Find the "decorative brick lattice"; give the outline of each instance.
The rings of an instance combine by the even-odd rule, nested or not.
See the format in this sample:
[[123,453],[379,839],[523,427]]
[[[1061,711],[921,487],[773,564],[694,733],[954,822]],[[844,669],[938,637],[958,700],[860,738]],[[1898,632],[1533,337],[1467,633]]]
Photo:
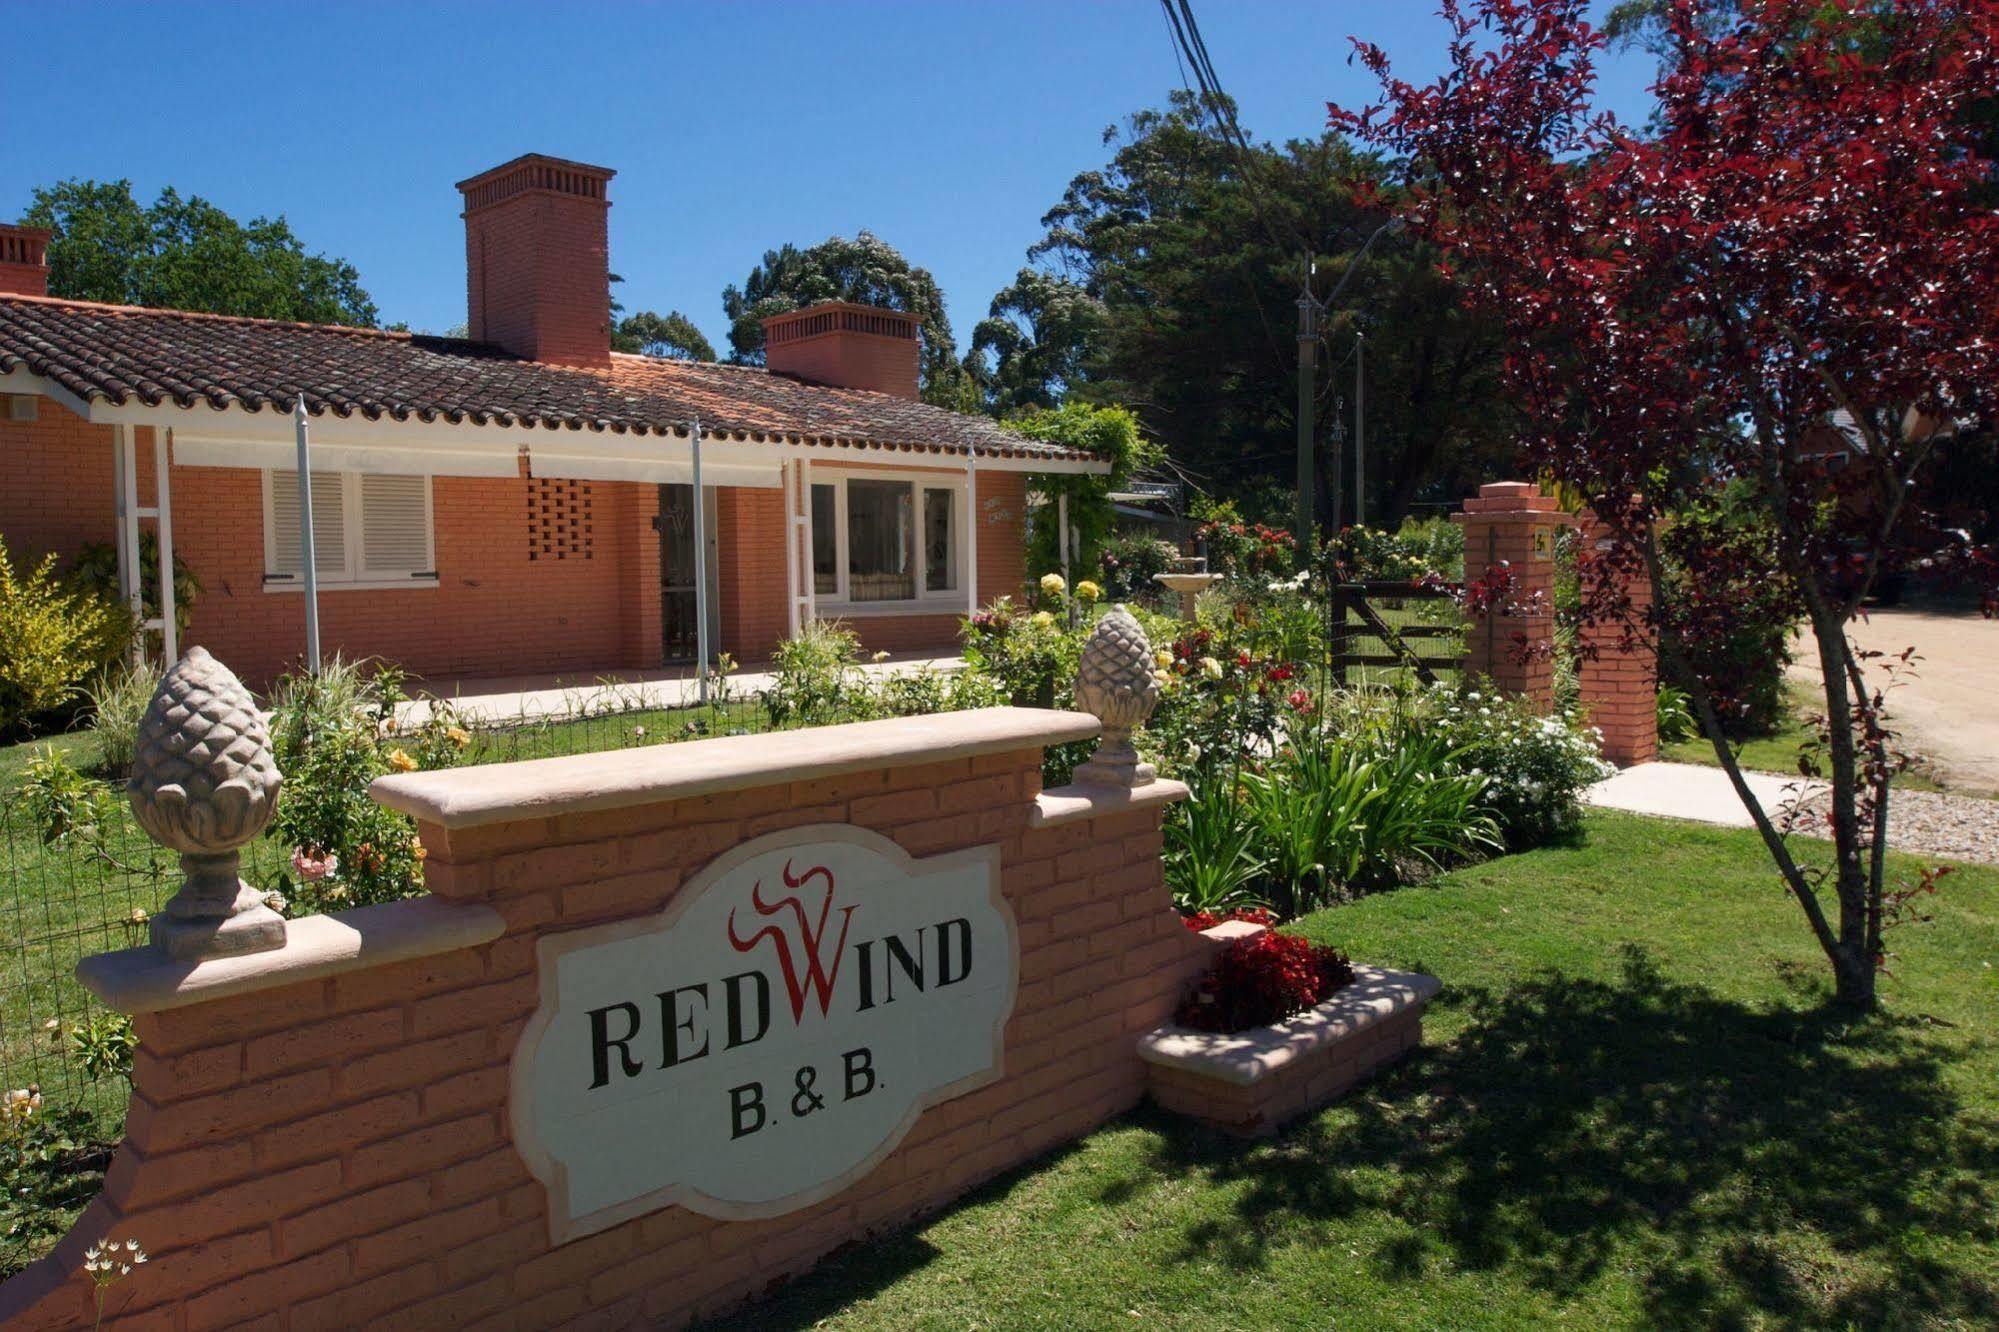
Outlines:
[[594,559],[594,528],[592,486],[585,482],[536,478],[530,484],[528,494],[528,558],[532,560]]

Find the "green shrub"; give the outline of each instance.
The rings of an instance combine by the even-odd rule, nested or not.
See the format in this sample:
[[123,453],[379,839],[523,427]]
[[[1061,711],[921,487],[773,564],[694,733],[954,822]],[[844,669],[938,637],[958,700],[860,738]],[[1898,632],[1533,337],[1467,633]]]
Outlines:
[[71,703],[79,694],[79,685],[104,666],[125,642],[125,621],[119,608],[86,591],[67,586],[56,577],[54,556],[46,557],[32,568],[18,571],[0,538],[0,736],[22,730]]
[[317,671],[282,676],[273,692],[272,741],[285,782],[272,833],[292,849],[291,867],[268,886],[283,894],[294,914],[366,905],[414,895],[421,891],[423,851],[411,819],[368,798],[367,787],[378,775],[452,765],[471,738],[444,709],[435,709],[424,725],[406,728],[397,722],[394,708],[403,700],[400,672],[335,659]]
[[[1677,638],[1693,672],[1710,689],[1726,739],[1775,734],[1787,717],[1783,675],[1792,658],[1789,646],[1800,598],[1784,574],[1775,526],[1726,487],[1662,525],[1659,541],[1670,591],[1660,598],[1667,632]],[[1705,571],[1699,579],[1686,572],[1690,567]]]
[[1318,725],[1299,725],[1286,748],[1264,770],[1243,775],[1249,818],[1256,824],[1269,862],[1269,901],[1283,915],[1294,916],[1364,892],[1393,886],[1413,875],[1501,845],[1498,826],[1479,806],[1485,779],[1462,771],[1441,737],[1412,732],[1385,746],[1356,737],[1333,739]]
[[858,682],[859,642],[857,634],[842,621],[812,621],[797,634],[780,643],[771,655],[773,682],[762,698],[771,726],[822,725],[848,719],[856,703],[866,704]]
[[1686,692],[1671,685],[1662,684],[1658,687],[1656,701],[1656,727],[1658,741],[1663,744],[1678,744],[1694,739],[1700,731]]
[[1485,783],[1477,805],[1496,821],[1507,847],[1519,851],[1570,832],[1580,824],[1584,790],[1615,771],[1600,758],[1600,736],[1562,716],[1539,716],[1520,699],[1505,694],[1488,684],[1435,691],[1428,697],[1429,717],[1423,726],[1450,747],[1460,770],[1474,774]]
[[[70,569],[70,577],[78,587],[89,590],[108,604],[121,604],[116,547],[109,543],[85,544]],[[146,527],[140,534],[139,565],[143,618],[158,619],[162,611],[159,593],[159,554],[157,531]],[[176,552],[174,563],[175,623],[183,639],[192,622],[193,609],[203,590],[200,579]]]
[[139,1041],[131,1018],[121,1013],[107,1012],[94,1015],[74,1028],[70,1034],[77,1059],[86,1074],[94,1080],[118,1076],[130,1081],[134,1053]]
[[77,1215],[100,1190],[112,1147],[89,1112],[80,1108],[46,1106],[37,1087],[0,1090],[0,1277],[10,1276],[70,1229]]
[[968,669],[996,681],[999,690],[1015,706],[1056,707],[1073,694],[1074,675],[1088,627],[1071,632],[1055,612],[1046,610],[1029,613],[1016,607],[1011,598],[1003,597],[963,621],[961,642]]
[[99,769],[113,777],[123,777],[128,771],[135,753],[141,722],[160,683],[161,672],[149,663],[136,665],[125,663],[112,666],[100,675],[90,689],[93,717],[92,732],[97,742]]
[[1101,559],[1105,599],[1112,603],[1155,602],[1163,595],[1163,589],[1155,580],[1155,576],[1168,571],[1177,557],[1177,553],[1171,544],[1151,536],[1139,534],[1121,534],[1106,542]]
[[1256,889],[1267,867],[1260,849],[1260,830],[1238,800],[1232,773],[1217,771],[1195,783],[1193,797],[1170,808],[1164,823],[1164,869],[1176,907],[1183,912],[1219,913],[1263,904]]

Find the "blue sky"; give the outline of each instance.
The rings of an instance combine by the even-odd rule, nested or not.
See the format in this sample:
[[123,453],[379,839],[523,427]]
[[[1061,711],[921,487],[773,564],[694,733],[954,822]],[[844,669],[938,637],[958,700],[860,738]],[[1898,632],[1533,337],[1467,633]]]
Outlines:
[[[612,166],[611,254],[627,308],[682,309],[722,348],[721,287],[741,280],[766,248],[870,228],[938,277],[962,346],[996,290],[1010,280],[1070,177],[1107,160],[1101,131],[1136,108],[1160,104],[1181,78],[1156,0],[1072,0],[1068,3],[377,4],[99,5],[0,0],[0,20],[17,39],[32,32],[37,58],[9,68],[8,132],[0,138],[0,220],[19,216],[32,186],[68,177],[131,178],[144,200],[169,183],[240,216],[283,213],[308,247],[351,259],[387,320],[439,332],[464,320],[462,227],[453,182],[528,150]],[[1212,59],[1251,133],[1276,139],[1319,132],[1326,100],[1364,101],[1372,81],[1346,58],[1350,33],[1379,42],[1411,77],[1439,68],[1443,30],[1428,0],[1196,0]],[[1651,63],[1635,54],[1615,60],[1604,82],[1612,106],[1642,117]]]

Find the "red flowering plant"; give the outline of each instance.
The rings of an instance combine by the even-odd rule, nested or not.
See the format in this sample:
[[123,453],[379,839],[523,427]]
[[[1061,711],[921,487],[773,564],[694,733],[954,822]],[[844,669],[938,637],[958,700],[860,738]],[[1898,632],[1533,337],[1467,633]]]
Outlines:
[[1199,933],[1225,923],[1242,922],[1273,928],[1277,922],[1275,918],[1268,910],[1261,908],[1238,908],[1224,912],[1197,910],[1185,912],[1182,916],[1183,925],[1191,931]]
[[[1580,615],[1619,647],[1656,640],[1663,677],[1689,695],[1722,764],[1830,964],[1837,1003],[1871,1009],[1884,952],[1887,805],[1900,758],[1884,724],[1879,665],[1846,632],[1881,579],[1935,557],[1943,542],[1933,492],[1941,461],[1990,431],[1999,405],[1999,233],[1990,114],[1999,79],[1999,0],[1744,0],[1734,21],[1712,25],[1697,0],[1666,3],[1657,114],[1640,132],[1596,105],[1602,36],[1588,21],[1589,0],[1444,0],[1450,35],[1443,74],[1420,86],[1395,78],[1380,48],[1355,44],[1384,91],[1379,106],[1330,110],[1332,125],[1405,168],[1392,201],[1414,232],[1440,248],[1468,303],[1501,323],[1506,386],[1522,407],[1524,467],[1553,479],[1596,511],[1613,539],[1582,580]],[[1772,589],[1788,599],[1789,622],[1807,621],[1825,695],[1822,726],[1834,856],[1824,871],[1793,855],[1780,824],[1745,784],[1721,723],[1733,684],[1708,641],[1727,624],[1706,593],[1747,575],[1738,546],[1694,546],[1669,578],[1659,532],[1721,478],[1775,535]],[[1642,610],[1624,590],[1635,575],[1649,576],[1656,599]]]
[[1355,979],[1349,959],[1338,950],[1298,937],[1269,930],[1230,942],[1177,1010],[1175,1020],[1182,1027],[1211,1032],[1233,1032],[1274,1024],[1312,1008]]

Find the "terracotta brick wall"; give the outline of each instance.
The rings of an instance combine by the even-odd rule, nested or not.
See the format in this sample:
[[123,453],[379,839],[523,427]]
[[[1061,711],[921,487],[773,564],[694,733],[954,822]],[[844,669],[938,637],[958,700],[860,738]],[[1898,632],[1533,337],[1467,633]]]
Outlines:
[[1553,709],[1553,635],[1552,598],[1555,568],[1553,544],[1556,528],[1573,524],[1552,497],[1542,495],[1532,483],[1506,482],[1482,485],[1479,496],[1465,502],[1463,512],[1452,517],[1464,528],[1466,580],[1474,584],[1491,569],[1504,566],[1513,584],[1506,601],[1519,611],[1470,617],[1467,629],[1467,671],[1490,677],[1499,687],[1526,697],[1542,713]]
[[465,214],[469,329],[471,338],[493,342],[527,359],[570,365],[603,366],[610,364],[610,332],[607,204],[602,197],[596,197],[531,188],[489,205],[469,207]]
[[[0,531],[18,568],[23,560],[54,552],[65,566],[85,543],[115,539],[112,432],[109,426],[93,426],[49,398],[37,398],[37,420],[28,423],[0,418]],[[150,430],[140,432],[141,451],[151,453]]]
[[[1038,830],[1029,826],[1041,761],[1038,747],[623,809],[424,834],[434,895],[493,906],[507,921],[503,935],[479,947],[143,1016],[128,1135],[101,1194],[54,1255],[0,1289],[0,1321],[14,1332],[88,1325],[89,1285],[79,1269],[83,1246],[106,1235],[139,1239],[154,1259],[113,1295],[107,1328],[466,1328],[671,1325],[745,1301],[848,1241],[895,1226],[1137,1104],[1146,1082],[1134,1040],[1164,1019],[1209,950],[1172,913],[1160,863],[1160,805]],[[918,857],[982,843],[1001,846],[1003,894],[1018,924],[1019,984],[999,1081],[927,1111],[882,1164],[829,1200],[771,1220],[722,1222],[674,1206],[551,1249],[545,1194],[510,1142],[508,1061],[537,1000],[536,942],[546,934],[657,912],[705,862],[745,840],[789,826],[845,821],[885,834]]]
[[[437,588],[321,589],[322,645],[327,654],[385,657],[433,680],[656,667],[662,661],[657,487],[648,484],[590,481],[596,522],[591,559],[528,560],[529,481],[519,478],[438,477],[433,480]],[[250,469],[193,468],[174,464],[172,498],[176,551],[203,583],[186,643],[206,646],[254,687],[264,687],[303,652],[304,604],[298,592],[265,591],[260,473]],[[41,398],[36,422],[0,422],[0,532],[16,558],[53,551],[65,565],[85,543],[115,541],[111,426],[91,425],[53,401]],[[720,644],[747,670],[762,669],[787,630],[782,490],[720,488],[717,492]],[[1025,577],[1025,476],[983,471],[978,475],[978,586],[980,603],[1020,591]],[[867,652],[954,649],[962,607],[935,613],[852,619]],[[150,429],[137,431],[140,503],[153,503],[153,448]],[[821,464],[814,474],[823,478],[840,470]]]
[[[1590,722],[1602,732],[1604,758],[1623,767],[1657,758],[1657,656],[1655,644],[1643,620],[1653,601],[1651,579],[1640,576],[1629,580],[1623,588],[1630,601],[1632,628],[1638,632],[1628,636],[1620,624],[1589,624],[1582,629],[1582,643],[1595,649],[1593,657],[1586,652],[1579,665],[1579,693]],[[1586,551],[1608,550],[1619,539],[1594,513],[1584,515],[1581,536]]]
[[[528,560],[528,480],[442,477],[433,480],[437,587],[398,589],[321,588],[322,650],[352,657],[381,656],[432,679],[645,667],[659,663],[659,541],[649,524],[658,507],[655,486],[590,481],[595,521],[591,559]],[[261,477],[256,470],[176,466],[171,479],[175,549],[203,582],[185,643],[204,645],[254,687],[265,686],[304,650],[304,601],[298,592],[265,591]],[[8,482],[0,488],[0,530],[13,550],[57,551],[66,562],[87,541],[115,541],[111,427],[91,425],[45,398],[36,423],[0,423],[0,462]],[[138,431],[140,503],[150,505],[154,498],[151,431]]]

